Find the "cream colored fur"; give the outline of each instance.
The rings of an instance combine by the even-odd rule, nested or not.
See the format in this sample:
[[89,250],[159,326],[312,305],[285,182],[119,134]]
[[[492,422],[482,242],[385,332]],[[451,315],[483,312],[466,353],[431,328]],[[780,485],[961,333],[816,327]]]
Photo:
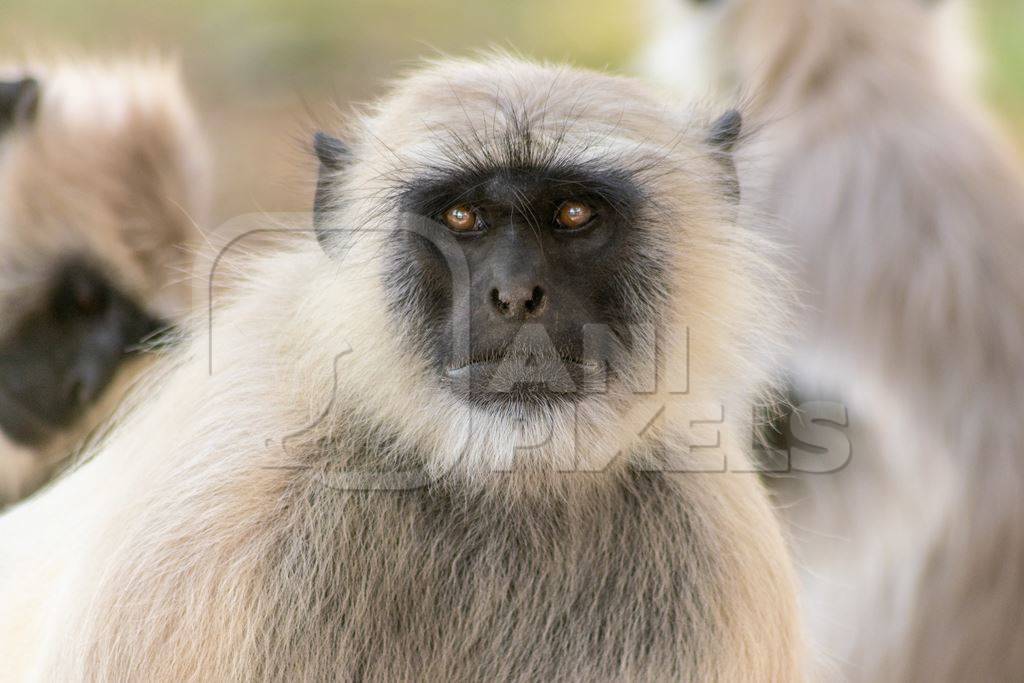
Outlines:
[[799,252],[806,310],[792,370],[802,395],[839,397],[851,406],[851,465],[836,475],[808,477],[797,484],[789,506],[804,570],[809,633],[832,663],[830,676],[859,680],[1013,680],[1024,670],[1024,634],[1017,607],[1024,602],[1024,373],[1020,372],[1024,340],[1024,182],[1010,145],[995,129],[973,89],[975,61],[967,45],[963,3],[896,0],[724,0],[702,9],[678,0],[665,33],[667,41],[686,25],[700,34],[701,53],[669,64],[667,46],[651,52],[663,75],[704,66],[704,77],[680,76],[680,84],[704,83],[726,96],[747,92],[756,126],[761,126],[741,171],[747,196],[779,217]]
[[[0,336],[18,323],[21,314],[35,304],[54,268],[69,257],[85,256],[152,313],[168,320],[180,319],[189,309],[190,253],[197,248],[198,224],[204,222],[208,203],[208,181],[206,152],[176,65],[155,58],[121,62],[82,61],[38,62],[0,68],[0,79],[36,77],[42,93],[36,117],[0,134]],[[108,389],[99,404],[69,430],[40,449],[21,449],[0,437],[0,507],[24,495],[40,484],[83,436],[111,412],[125,392],[129,372]]]
[[[311,239],[252,265],[248,278],[195,341],[150,377],[152,397],[127,415],[81,467],[0,520],[0,544],[9,550],[0,566],[0,656],[21,680],[445,680],[666,679],[736,681],[799,680],[802,656],[790,566],[773,512],[748,462],[750,390],[766,378],[760,369],[776,348],[780,312],[768,246],[739,224],[720,184],[726,174],[703,141],[708,120],[674,112],[633,82],[609,76],[494,57],[480,62],[440,62],[399,82],[392,93],[351,127],[355,163],[342,174],[336,227],[355,233],[347,255],[331,259]],[[620,385],[580,403],[577,444],[567,410],[550,411],[550,440],[534,439],[544,425],[472,407],[452,397],[417,352],[402,322],[388,315],[381,274],[399,214],[384,199],[442,156],[441,148],[456,139],[497,146],[511,125],[510,111],[525,111],[534,140],[549,144],[557,138],[580,153],[630,167],[655,161],[644,181],[653,201],[639,220],[657,222],[656,256],[671,263],[662,376],[679,379],[689,354],[689,394],[629,395]],[[725,456],[729,471],[638,474],[642,461],[721,470]],[[360,490],[351,484],[402,483],[401,472],[426,486],[407,490]],[[721,413],[727,418],[714,435],[690,421]],[[667,417],[644,429],[664,406]]]

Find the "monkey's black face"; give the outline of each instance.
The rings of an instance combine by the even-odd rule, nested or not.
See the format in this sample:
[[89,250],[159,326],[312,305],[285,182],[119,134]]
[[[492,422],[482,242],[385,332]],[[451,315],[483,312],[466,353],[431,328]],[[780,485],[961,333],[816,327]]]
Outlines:
[[398,246],[387,281],[397,319],[414,322],[420,342],[446,386],[458,395],[477,404],[521,405],[573,401],[605,390],[607,380],[625,360],[633,326],[650,325],[663,278],[658,263],[644,257],[647,238],[637,219],[644,200],[626,173],[569,168],[497,168],[460,174],[441,173],[415,183],[403,197],[403,205],[416,229],[399,231]]
[[110,382],[127,352],[163,327],[92,269],[80,263],[69,263],[59,270],[39,306],[20,321],[8,337],[0,341],[0,431],[14,442],[29,445],[41,445],[56,432],[71,425]]

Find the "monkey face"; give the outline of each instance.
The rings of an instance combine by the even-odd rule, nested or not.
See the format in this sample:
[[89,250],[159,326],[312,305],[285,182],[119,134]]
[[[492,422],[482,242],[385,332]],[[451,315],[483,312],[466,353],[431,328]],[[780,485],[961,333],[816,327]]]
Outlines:
[[[681,340],[680,321],[716,304],[703,300],[732,266],[717,265],[723,231],[735,215],[735,174],[727,153],[740,129],[736,112],[695,136],[682,133],[691,122],[674,116],[630,83],[599,75],[517,66],[519,76],[497,89],[501,69],[457,66],[428,72],[390,103],[351,146],[320,133],[314,146],[322,163],[313,218],[319,240],[331,257],[378,264],[385,306],[407,352],[421,359],[432,382],[449,394],[481,408],[546,409],[591,401],[605,404],[626,398],[639,373],[656,374],[662,339]],[[709,340],[712,326],[706,317],[701,322]],[[673,348],[673,364],[685,358]]]
[[[461,397],[477,403],[547,403],[576,400],[603,390],[605,375],[624,360],[617,351],[628,346],[631,325],[649,323],[649,311],[634,302],[656,299],[657,291],[636,291],[656,284],[661,265],[643,256],[643,227],[632,220],[639,215],[642,196],[625,174],[568,164],[557,167],[498,168],[440,175],[414,182],[401,201],[418,228],[403,232],[387,281],[393,309],[402,319],[416,321],[424,349],[444,385]],[[648,274],[641,282],[631,277],[633,270]]]
[[30,446],[41,446],[55,434],[71,426],[99,396],[125,358],[139,344],[163,326],[86,264],[73,260],[61,266],[51,279],[44,296],[10,330],[0,342],[0,430],[14,442]]
[[161,325],[158,319],[175,317],[187,307],[187,289],[172,280],[187,263],[184,255],[194,233],[192,218],[202,220],[206,195],[202,185],[204,151],[195,137],[194,123],[174,68],[159,64],[95,64],[84,62],[35,66],[28,72],[12,72],[10,80],[0,80],[0,140],[4,148],[0,197],[0,434],[45,458],[59,453],[101,419],[114,402],[97,406],[97,400],[131,350]]
[[[736,111],[713,123],[669,108],[632,82],[598,74],[496,60],[487,64],[451,63],[420,73],[398,91],[348,144],[320,133],[314,143],[321,165],[312,219],[321,246],[351,277],[339,273],[338,289],[348,291],[355,305],[339,315],[338,330],[359,326],[358,337],[379,336],[381,347],[366,355],[366,370],[396,343],[394,369],[445,407],[455,400],[496,415],[566,419],[574,413],[624,409],[659,391],[677,391],[668,385],[686,372],[686,326],[699,323],[701,344],[724,347],[731,331],[720,324],[715,308],[747,306],[727,282],[747,260],[735,248],[736,178],[729,151],[741,127]],[[372,300],[380,303],[376,311],[357,313],[357,306]],[[738,252],[731,263],[720,254]]]

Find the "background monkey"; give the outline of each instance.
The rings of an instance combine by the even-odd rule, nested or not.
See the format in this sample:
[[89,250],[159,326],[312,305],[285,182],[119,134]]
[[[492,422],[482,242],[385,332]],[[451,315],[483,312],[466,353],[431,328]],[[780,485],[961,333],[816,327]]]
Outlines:
[[[152,378],[160,392],[126,418],[90,460],[45,492],[0,519],[0,544],[19,560],[0,566],[0,645],[7,667],[46,678],[147,679],[549,680],[564,679],[798,680],[801,656],[789,562],[775,520],[756,477],[745,472],[750,388],[763,381],[764,354],[776,347],[777,281],[762,243],[738,223],[728,155],[741,121],[733,112],[712,123],[668,110],[631,80],[496,57],[482,62],[441,62],[404,80],[342,141],[319,135],[316,149],[323,164],[313,219],[323,250],[311,240],[265,259],[217,317],[212,374],[201,337]],[[710,440],[685,413],[710,404],[720,416],[718,461],[696,449]],[[650,359],[643,351],[657,335],[656,387],[633,390]],[[74,523],[57,510],[79,509]],[[106,496],[87,494],[102,480]]]
[[175,66],[152,61],[133,63],[69,63],[0,70],[0,506],[21,496],[42,482],[56,464],[118,402],[128,378],[129,352],[185,312],[188,306],[189,249],[195,249],[195,221],[203,221],[206,207],[205,151]]
[[[679,83],[710,83],[731,96],[738,87],[749,93],[752,117],[763,129],[750,144],[750,158],[769,174],[740,170],[746,191],[787,226],[800,254],[807,307],[792,368],[801,397],[830,396],[849,404],[853,459],[841,473],[797,481],[790,509],[804,566],[810,636],[856,680],[1010,680],[1024,671],[1024,629],[1019,628],[1019,605],[1024,603],[1024,460],[1024,375],[1019,371],[1024,345],[1024,183],[1018,167],[971,91],[973,62],[965,45],[960,3],[883,0],[729,0],[702,2],[663,3],[666,39],[650,53],[664,75],[710,65],[703,78],[681,77]],[[672,53],[687,46],[700,48],[700,55]],[[679,41],[678,31],[688,32],[692,41]]]

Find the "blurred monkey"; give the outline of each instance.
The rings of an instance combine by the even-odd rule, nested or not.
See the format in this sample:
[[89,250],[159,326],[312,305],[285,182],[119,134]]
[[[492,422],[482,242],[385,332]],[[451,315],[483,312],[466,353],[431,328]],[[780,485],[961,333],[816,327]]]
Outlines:
[[976,62],[968,45],[963,3],[913,0],[665,0],[659,3],[662,35],[646,55],[651,71],[692,91],[704,87],[730,97],[746,92],[756,134],[739,166],[744,192],[758,208],[778,216],[799,255],[806,307],[791,368],[798,396],[839,398],[849,405],[852,459],[842,472],[778,484],[796,489],[790,510],[805,580],[809,635],[853,680],[1012,680],[1024,670],[1024,630],[1019,623],[1024,602],[1024,199],[1021,170],[972,90]]
[[0,508],[40,485],[73,447],[117,404],[127,385],[136,351],[188,309],[187,273],[197,234],[193,222],[203,220],[207,201],[206,153],[175,66],[157,61],[110,63],[72,62],[0,69]]

